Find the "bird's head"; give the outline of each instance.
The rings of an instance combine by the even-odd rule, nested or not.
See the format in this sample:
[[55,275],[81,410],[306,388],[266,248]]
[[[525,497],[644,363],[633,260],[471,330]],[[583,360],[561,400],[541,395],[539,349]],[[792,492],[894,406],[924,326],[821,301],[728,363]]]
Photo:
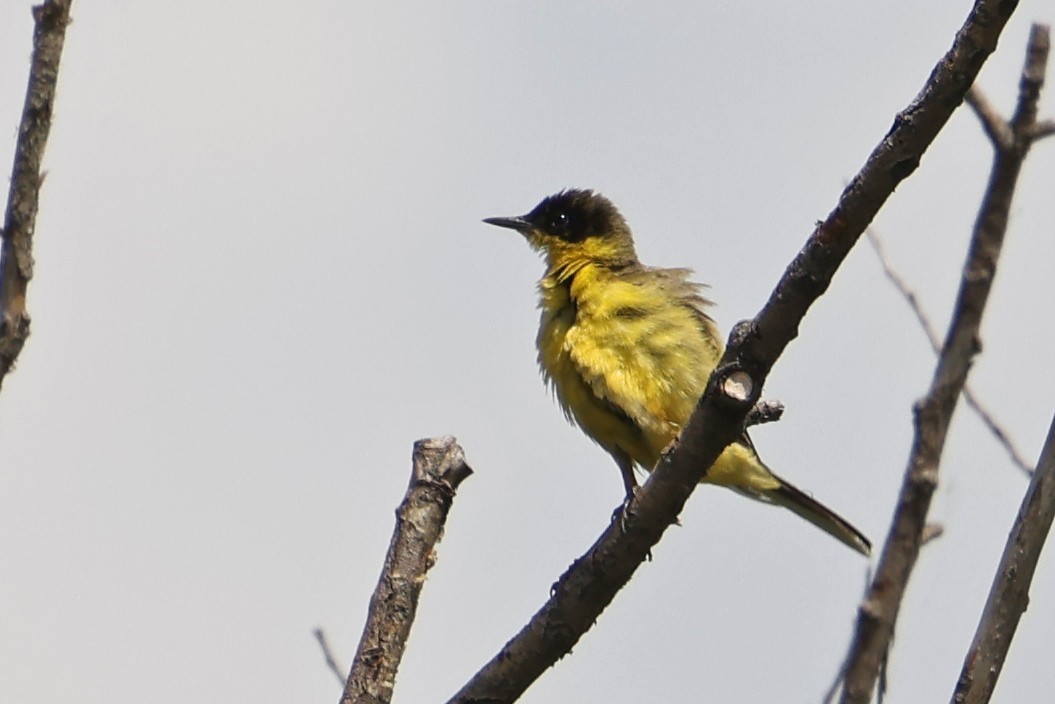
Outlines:
[[612,202],[602,195],[589,190],[569,189],[544,198],[532,211],[522,216],[485,218],[485,223],[512,229],[521,233],[533,248],[544,253],[551,269],[588,263],[598,263],[608,265],[626,265],[637,261],[631,232],[624,218]]

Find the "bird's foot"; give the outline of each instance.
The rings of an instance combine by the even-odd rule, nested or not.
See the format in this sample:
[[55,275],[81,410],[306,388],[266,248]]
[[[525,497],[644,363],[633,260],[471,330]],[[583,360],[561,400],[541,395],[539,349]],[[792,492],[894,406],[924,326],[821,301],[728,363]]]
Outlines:
[[612,514],[612,521],[615,522],[618,520],[620,528],[624,534],[628,531],[629,522],[634,518],[635,514],[632,506],[640,487],[635,486],[629,490],[623,502]]

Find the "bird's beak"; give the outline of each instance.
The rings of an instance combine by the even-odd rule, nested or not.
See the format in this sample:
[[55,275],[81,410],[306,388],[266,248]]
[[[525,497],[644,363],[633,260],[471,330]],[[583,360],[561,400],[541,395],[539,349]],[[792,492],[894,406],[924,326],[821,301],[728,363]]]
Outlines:
[[525,233],[533,228],[532,224],[527,221],[523,216],[517,216],[513,217],[497,217],[485,218],[482,222],[501,227],[517,230],[518,232]]

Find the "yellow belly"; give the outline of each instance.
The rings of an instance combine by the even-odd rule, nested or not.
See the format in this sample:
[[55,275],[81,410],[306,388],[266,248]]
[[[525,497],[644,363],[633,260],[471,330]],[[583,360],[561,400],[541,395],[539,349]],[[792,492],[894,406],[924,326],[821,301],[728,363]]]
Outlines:
[[[609,453],[624,453],[649,472],[665,447],[675,438],[693,410],[723,350],[715,329],[695,310],[660,288],[628,283],[589,267],[578,271],[570,284],[544,279],[540,284],[542,316],[537,342],[540,366],[568,417]],[[728,447],[709,471],[706,481],[726,486],[756,489],[774,488],[776,481],[750,448],[739,444]]]

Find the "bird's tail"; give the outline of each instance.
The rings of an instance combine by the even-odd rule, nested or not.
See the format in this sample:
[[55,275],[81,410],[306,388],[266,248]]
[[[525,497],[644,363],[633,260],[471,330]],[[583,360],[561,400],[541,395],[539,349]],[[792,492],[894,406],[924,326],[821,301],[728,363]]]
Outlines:
[[855,550],[867,556],[871,554],[871,543],[860,531],[836,513],[786,481],[774,476],[780,484],[777,488],[763,491],[765,498],[775,504],[785,507]]

